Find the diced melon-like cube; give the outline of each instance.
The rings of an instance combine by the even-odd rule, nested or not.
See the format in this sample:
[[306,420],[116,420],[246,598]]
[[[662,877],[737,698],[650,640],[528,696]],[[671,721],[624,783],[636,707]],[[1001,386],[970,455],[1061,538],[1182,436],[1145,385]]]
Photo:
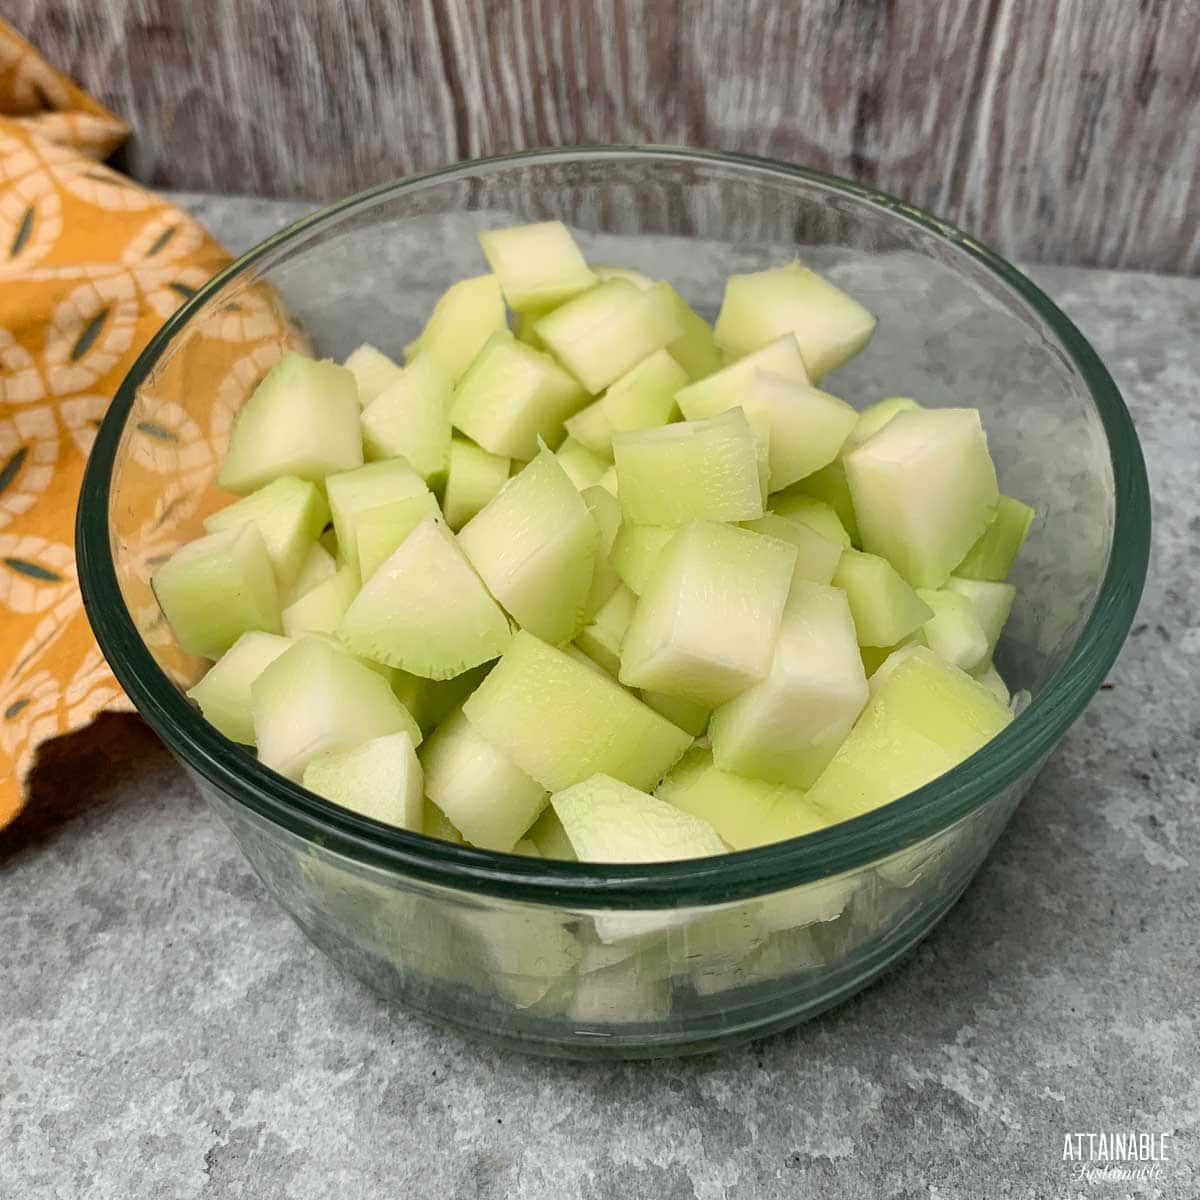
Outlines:
[[253,631],[243,634],[187,694],[199,707],[205,719],[231,740],[246,745],[254,744],[254,731],[251,710],[251,686],[264,669],[293,644],[289,638],[269,633]]
[[289,351],[271,368],[235,417],[226,454],[216,480],[220,487],[243,496],[280,477],[289,475],[316,482],[331,473],[359,466],[363,462],[357,384],[350,371],[329,361],[317,361]]
[[360,582],[357,568],[346,562],[335,570],[334,574],[302,595],[281,611],[282,631],[294,639],[306,633],[334,633],[359,590]]
[[257,524],[247,524],[207,535],[180,546],[153,576],[152,585],[157,601],[184,652],[213,659],[221,657],[246,631],[281,632],[279,599],[274,569]]
[[549,799],[547,791],[484,738],[459,710],[446,719],[421,748],[420,756],[425,772],[425,790],[429,797],[471,844],[487,849],[509,851],[535,821]]
[[326,490],[339,549],[344,561],[358,568],[357,519],[362,513],[391,502],[425,494],[428,490],[422,477],[403,459],[396,458],[367,464],[355,470],[330,475],[326,481]]
[[984,662],[988,655],[988,638],[969,598],[948,589],[917,589],[917,595],[932,611],[934,615],[921,626],[921,636],[924,643],[946,662],[965,671],[970,671]]
[[427,482],[443,476],[447,467],[451,434],[448,414],[451,392],[451,377],[433,355],[418,355],[364,410],[361,418],[364,452],[368,461],[401,457]]
[[431,679],[449,679],[502,654],[511,636],[508,621],[444,524],[432,516],[422,521],[362,588],[348,610],[337,633],[356,653]]
[[769,461],[770,465],[770,491],[777,491],[811,475],[834,460],[858,418],[853,408],[840,399],[812,386],[772,374],[760,373],[752,381],[747,402],[749,411],[760,407],[765,413],[770,429]]
[[597,527],[585,502],[555,456],[545,449],[515,477],[459,532],[459,545],[490,591],[520,625],[542,639],[555,643],[572,639],[581,626],[591,585],[598,540]]
[[702,857],[724,853],[726,848],[710,823],[608,775],[598,774],[554,794],[551,802],[580,861],[619,863],[659,862]]
[[310,760],[303,772],[302,781],[306,788],[343,807],[383,823],[421,832],[423,825],[423,775],[410,733],[401,731],[372,739],[350,749],[326,751]]
[[566,420],[565,427],[569,437],[595,453],[611,457],[611,443],[614,430],[604,408],[603,397],[594,401]]
[[695,747],[671,770],[654,792],[657,796],[678,808],[710,823],[733,850],[742,850],[813,832],[828,824],[828,819],[807,804],[803,792],[786,785],[740,776],[716,767],[709,749]]
[[946,590],[964,597],[971,603],[976,617],[986,637],[987,643],[986,655],[978,665],[983,665],[990,662],[1003,629],[1011,613],[1016,597],[1016,587],[1008,583],[959,578],[952,575],[946,584]]
[[742,521],[762,516],[763,509],[758,464],[758,444],[744,413],[738,408],[707,420],[692,421],[615,435],[613,444],[621,506],[626,522],[647,525],[679,525],[692,520]]
[[810,786],[830,760],[868,700],[868,688],[855,637],[855,627],[845,595],[836,588],[804,581],[794,586],[785,610],[768,675],[714,711],[708,729],[715,763],[724,771],[805,789]]
[[655,281],[642,272],[632,268],[617,265],[597,264],[591,267],[597,281],[603,282],[614,279],[620,279],[632,284],[642,291],[650,290]]
[[372,345],[364,342],[346,358],[343,365],[354,375],[358,390],[360,406],[365,408],[383,391],[398,378],[403,369],[398,363]]
[[810,525],[768,511],[761,518],[741,524],[743,528],[788,542],[797,548],[797,558],[794,579],[823,584],[830,584],[842,553],[843,545],[819,534]]
[[478,234],[480,244],[509,306],[514,312],[541,311],[554,307],[593,286],[598,277],[590,270],[569,229],[561,221],[547,221],[484,231]]
[[554,309],[537,323],[535,330],[559,361],[593,394],[598,393],[655,351],[664,348],[683,333],[672,297],[664,285],[655,284],[645,292],[624,280],[612,279],[586,291]]
[[449,287],[436,303],[425,327],[417,339],[405,348],[406,356],[410,361],[422,350],[440,362],[453,381],[458,380],[494,333],[507,330],[507,314],[499,283],[494,275],[487,274],[458,282]]
[[607,459],[568,435],[555,453],[557,459],[572,482],[580,490],[595,485],[606,472],[611,464]]
[[643,591],[666,546],[676,534],[677,526],[638,525],[625,522],[620,527],[616,535],[611,553],[611,561],[622,582],[639,596]]
[[664,719],[597,668],[586,666],[522,630],[514,635],[506,654],[464,704],[464,712],[476,729],[518,766],[549,790],[561,790],[602,771],[636,787],[653,787],[688,747],[691,737]]
[[576,861],[577,857],[561,822],[551,806],[547,806],[540,816],[529,829],[527,835],[537,848],[539,855],[545,859],[565,861]]
[[856,725],[808,794],[808,801],[835,822],[845,821],[894,800],[952,768],[1001,732],[1012,719],[1012,713],[984,686],[922,646],[907,654],[876,690]]
[[289,605],[335,574],[337,570],[336,558],[318,540],[309,549],[298,572],[290,585],[281,595],[281,605]]
[[856,629],[858,642],[865,646],[893,646],[930,619],[933,613],[888,561],[879,556],[845,548],[833,577],[832,584],[846,593]]
[[[612,434],[660,426],[668,423],[676,413],[675,394],[689,382],[689,376],[664,348],[649,356],[612,384],[600,399],[567,422],[568,431],[595,451],[612,458]],[[591,409],[599,409],[599,414],[592,414]]]
[[463,844],[465,840],[460,832],[427,796],[424,801],[422,823],[422,830],[427,836],[451,842],[457,844]]
[[[806,497],[819,502],[834,513],[845,535],[846,544],[858,545],[860,541],[858,526],[843,459],[839,457],[832,462],[802,479],[789,490],[789,500],[794,496]],[[778,509],[773,496],[770,503]]]
[[621,644],[637,602],[637,596],[624,585],[619,585],[596,613],[592,621],[581,630],[575,643],[595,662],[615,677],[619,673]]
[[620,678],[623,683],[681,696],[712,708],[723,703],[767,675],[795,567],[796,548],[786,542],[716,522],[695,522],[683,528],[667,547],[641,595],[622,645]]
[[510,460],[485,450],[466,439],[454,438],[450,447],[448,471],[442,507],[448,524],[452,530],[458,531],[503,487],[510,475]]
[[662,282],[661,286],[669,299],[682,333],[666,345],[667,350],[684,369],[693,382],[717,372],[723,365],[723,359],[714,339],[712,328],[706,320],[696,313],[670,284]]
[[845,456],[844,461],[864,549],[887,558],[911,585],[939,588],[983,533],[995,510],[999,493],[978,410],[960,409],[921,409],[899,413],[878,432]]
[[917,410],[920,406],[915,400],[907,397],[889,397],[870,405],[859,414],[856,424],[846,442],[844,451],[848,451],[863,443],[889,423],[900,412]]
[[612,466],[598,482],[598,486],[609,492],[615,499],[618,494],[618,487],[615,466]]
[[747,355],[789,331],[795,335],[811,378],[817,380],[849,359],[865,346],[875,328],[875,317],[855,299],[797,261],[781,267],[743,275],[733,275],[727,280],[723,302],[713,331],[718,345],[736,355]]
[[851,544],[851,537],[835,509],[830,504],[798,490],[773,496],[770,500],[770,511],[789,520],[803,524],[827,539],[848,548]]
[[205,531],[213,533],[251,523],[258,527],[281,590],[291,586],[329,518],[329,508],[319,488],[311,482],[290,476],[281,476],[249,495],[212,513],[204,522]]
[[416,526],[429,516],[439,516],[440,512],[436,499],[431,492],[426,491],[419,494],[398,499],[361,511],[353,519],[356,540],[357,558],[361,583],[365,583],[394,552]]
[[1005,495],[1000,495],[995,513],[982,534],[954,570],[955,575],[963,578],[1000,582],[1006,577],[1022,546],[1035,516],[1035,510],[1020,501]]
[[991,693],[999,702],[1007,707],[1010,703],[1010,692],[1005,682],[996,669],[993,663],[989,662],[985,668],[976,670],[973,674],[974,678]]
[[422,740],[420,729],[381,675],[321,638],[307,637],[300,639],[266,667],[251,686],[251,704],[259,761],[293,780],[300,780],[307,765],[320,753],[349,749],[372,739],[405,731],[416,745]]
[[555,446],[561,440],[564,422],[586,402],[587,396],[572,377],[550,357],[516,340],[510,332],[500,331],[492,336],[457,384],[450,407],[450,417],[454,426],[487,450],[499,455],[528,462],[538,452],[538,437]]
[[712,712],[709,707],[684,698],[648,689],[643,689],[638,692],[643,702],[677,726],[697,738],[704,735]]
[[767,432],[769,490],[773,492],[785,488],[831,462],[837,455],[858,418],[854,409],[843,401],[804,382],[760,370],[747,379],[737,395],[728,390],[694,385],[679,392],[679,406],[687,419],[697,420],[713,416],[732,407],[741,407],[756,428],[761,425]]
[[743,404],[756,377],[764,372],[800,383],[809,384],[809,377],[795,336],[786,334],[754,353],[738,360],[692,383],[677,393],[676,401],[682,412],[691,411],[717,413]]

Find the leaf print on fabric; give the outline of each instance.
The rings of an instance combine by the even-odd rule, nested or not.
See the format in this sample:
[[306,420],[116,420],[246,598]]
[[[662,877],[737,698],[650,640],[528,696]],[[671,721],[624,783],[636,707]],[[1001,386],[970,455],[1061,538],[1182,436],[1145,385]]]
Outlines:
[[153,271],[154,287],[161,286],[161,276],[156,272],[171,264],[181,263],[204,246],[206,234],[195,221],[174,209],[165,208],[160,212],[156,212],[140,225],[121,253],[121,262],[132,270],[143,290],[149,290],[139,277],[139,270]]
[[100,424],[109,402],[107,397],[97,394],[84,394],[66,399],[60,402],[58,410],[61,422],[79,453],[85,458],[90,454]]
[[54,395],[64,395],[91,388],[100,377],[116,367],[131,348],[139,312],[137,296],[133,281],[127,274],[104,277],[77,287],[57,306],[45,339],[45,358],[50,389]]
[[39,497],[46,492],[52,481],[60,450],[58,427],[53,410],[47,406],[41,408],[16,410],[12,418],[0,418],[0,529],[31,509]]
[[[45,383],[32,355],[27,348],[19,344],[7,329],[0,327],[0,405],[22,405],[44,399],[47,393]],[[0,282],[0,289],[6,286]]]
[[18,535],[0,534],[0,608],[27,614],[43,612],[62,599],[64,592],[75,590],[75,566],[70,546],[33,535]]

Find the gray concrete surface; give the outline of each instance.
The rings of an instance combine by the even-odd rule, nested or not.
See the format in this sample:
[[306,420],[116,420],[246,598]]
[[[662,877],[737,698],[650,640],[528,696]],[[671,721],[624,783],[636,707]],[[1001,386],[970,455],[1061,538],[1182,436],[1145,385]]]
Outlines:
[[[0,1189],[3,1200],[240,1197],[257,1200],[528,1197],[532,1200],[673,1200],[677,1197],[1047,1198],[1200,1196],[1200,886],[1200,708],[1200,420],[1200,281],[1055,268],[1032,271],[1098,346],[1130,402],[1146,449],[1156,500],[1155,560],[1138,623],[1109,683],[1059,748],[965,898],[912,958],[852,1002],[798,1030],[706,1059],[603,1066],[540,1061],[496,1051],[390,1009],[324,961],[266,896],[231,840],[172,761],[136,723],[112,717],[73,745],[54,748],[39,775],[46,807],[0,841]],[[1171,1135],[1156,1177],[1132,1182],[1077,1179],[1062,1154],[1065,1134],[1130,1129]],[[301,210],[275,202],[189,198],[189,203],[230,246],[247,246]]]

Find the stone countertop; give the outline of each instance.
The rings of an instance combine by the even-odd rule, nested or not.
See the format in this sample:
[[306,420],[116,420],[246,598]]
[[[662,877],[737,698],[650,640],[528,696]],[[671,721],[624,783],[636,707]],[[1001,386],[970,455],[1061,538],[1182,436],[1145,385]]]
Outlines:
[[[1156,500],[1154,558],[1139,619],[1109,682],[1060,746],[963,900],[909,959],[848,1004],[794,1031],[707,1058],[607,1065],[543,1061],[494,1050],[388,1007],[325,960],[266,895],[230,837],[174,763],[138,723],[117,717],[46,755],[38,779],[51,795],[43,815],[0,838],[0,1198],[84,1200],[237,1197],[253,1200],[394,1197],[632,1200],[636,1198],[967,1197],[1197,1196],[1200,1192],[1200,798],[1196,774],[1200,748],[1200,421],[1200,280],[1042,267],[1031,273],[1088,334],[1120,384],[1140,429]],[[1137,1185],[1074,1181],[1063,1157],[1064,1134],[1117,1129],[1170,1133],[1169,1160],[1157,1178]],[[230,246],[243,249],[305,209],[280,202],[188,196],[182,199]]]

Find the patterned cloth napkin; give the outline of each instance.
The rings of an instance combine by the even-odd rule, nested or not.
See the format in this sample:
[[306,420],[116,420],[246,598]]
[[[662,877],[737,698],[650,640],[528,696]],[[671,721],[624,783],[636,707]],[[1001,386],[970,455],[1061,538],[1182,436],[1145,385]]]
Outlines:
[[46,63],[0,18],[0,828],[10,822],[26,803],[27,781],[41,743],[89,724],[100,711],[131,708],[100,655],[83,612],[75,574],[73,532],[78,490],[96,428],[117,386],[159,324],[230,257],[197,223],[175,207],[101,164],[129,133],[125,125]]

